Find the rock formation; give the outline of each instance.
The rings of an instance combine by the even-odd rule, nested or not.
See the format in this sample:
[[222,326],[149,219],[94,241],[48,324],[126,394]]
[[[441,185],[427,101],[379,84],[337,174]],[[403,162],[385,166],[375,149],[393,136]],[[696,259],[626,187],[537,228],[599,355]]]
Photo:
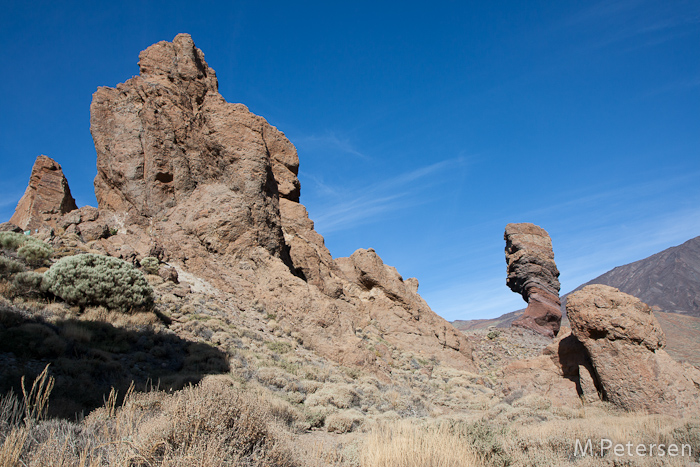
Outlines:
[[506,225],[504,237],[506,244],[505,252],[507,265],[507,278],[506,283],[513,292],[520,293],[528,304],[525,313],[512,324],[512,325],[527,328],[546,336],[555,337],[559,331],[562,315],[561,316],[559,296],[560,284],[558,280],[559,272],[554,261],[554,257],[551,240],[547,232],[540,227],[529,223],[520,223]]
[[513,397],[518,394],[523,395],[530,393],[535,393],[541,395],[550,400],[554,406],[578,407],[585,403],[592,403],[600,400],[600,390],[591,361],[581,343],[572,335],[570,328],[562,327],[557,337],[545,348],[540,356],[513,362],[505,367],[501,391],[505,397]]
[[[188,35],[180,34],[171,42],[159,42],[140,53],[140,74],[115,88],[102,87],[94,94],[91,109],[91,129],[97,153],[95,188],[99,209],[98,221],[108,226],[116,235],[95,240],[91,247],[135,263],[149,255],[179,267],[178,272],[197,275],[230,296],[231,307],[236,310],[265,309],[282,326],[294,330],[305,345],[343,364],[367,365],[382,369],[391,358],[391,352],[378,350],[373,342],[381,341],[397,348],[411,348],[427,358],[433,357],[460,368],[473,368],[471,348],[465,337],[432,311],[417,293],[417,281],[405,281],[371,250],[360,250],[348,258],[333,259],[300,200],[297,151],[284,134],[241,104],[227,103],[219,93],[216,75]],[[83,233],[83,220],[71,224]]]
[[68,183],[62,171],[61,166],[52,159],[41,154],[35,161],[26,191],[20,200],[10,221],[24,230],[46,227],[54,228],[59,217],[77,208],[75,201],[71,195]]
[[676,363],[664,350],[665,336],[650,307],[636,298],[606,285],[590,285],[568,296],[566,311],[572,327],[572,333],[582,344],[591,360],[604,397],[622,408],[629,410],[641,410],[678,416],[700,406],[700,371],[691,365]]

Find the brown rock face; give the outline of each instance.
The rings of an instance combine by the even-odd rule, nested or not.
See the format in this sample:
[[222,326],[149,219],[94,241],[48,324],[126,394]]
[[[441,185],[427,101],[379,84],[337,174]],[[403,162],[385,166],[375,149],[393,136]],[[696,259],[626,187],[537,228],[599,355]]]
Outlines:
[[343,364],[365,366],[387,371],[392,352],[379,350],[376,342],[415,352],[466,369],[474,369],[469,342],[447,322],[436,315],[417,294],[417,281],[406,283],[372,251],[360,250],[349,258],[334,260],[299,200],[298,159],[296,149],[282,133],[241,104],[228,104],[218,92],[216,76],[188,35],[180,34],[172,41],[155,44],[140,54],[140,74],[115,88],[98,88],[91,107],[91,131],[96,145],[98,174],[94,182],[99,208],[99,221],[118,233],[98,241],[99,249],[133,263],[151,255],[178,268],[179,281],[194,277],[209,284],[201,288],[226,295],[233,310],[264,310],[277,316],[278,325],[295,331],[304,345]]
[[55,228],[57,219],[67,213],[77,208],[75,201],[71,195],[68,183],[62,171],[61,166],[52,159],[41,154],[36,160],[33,167],[27,189],[17,205],[15,212],[9,221],[24,230],[45,227]]
[[147,219],[160,219],[169,216],[210,251],[232,253],[258,246],[281,258],[285,253],[278,201],[280,196],[298,201],[299,183],[296,177],[298,160],[295,149],[282,134],[263,119],[249,112],[243,104],[228,104],[219,93],[215,72],[207,66],[202,52],[196,48],[189,35],[179,34],[172,43],[160,41],[140,54],[140,74],[115,88],[102,87],[94,94],[91,109],[91,129],[97,152],[96,196],[100,210],[127,213],[129,223],[148,223]]
[[662,349],[665,345],[665,336],[650,307],[634,297],[609,286],[591,285],[569,295],[566,308],[574,336],[582,343],[590,357],[605,398],[626,410],[645,410],[650,412],[679,415],[700,407],[700,371],[690,365],[677,363]]
[[529,223],[507,224],[504,236],[506,243],[505,251],[508,275],[506,282],[513,292],[520,293],[528,304],[525,313],[513,323],[513,325],[528,328],[543,335],[554,337],[558,333],[561,322],[561,316],[559,296],[560,284],[558,280],[559,272],[554,261],[554,257],[551,240],[547,232],[540,227]]
[[504,375],[501,389],[505,397],[513,397],[519,394],[523,395],[532,393],[541,395],[551,401],[554,406],[580,407],[584,403],[592,403],[600,400],[599,392],[600,388],[595,380],[593,367],[584,347],[571,333],[570,329],[562,327],[558,336],[543,350],[542,355],[533,358],[515,361],[504,368]]

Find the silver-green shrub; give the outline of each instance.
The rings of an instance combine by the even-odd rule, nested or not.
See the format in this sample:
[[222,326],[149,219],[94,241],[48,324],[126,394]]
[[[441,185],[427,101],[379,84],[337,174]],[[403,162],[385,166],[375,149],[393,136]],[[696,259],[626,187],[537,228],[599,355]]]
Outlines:
[[154,257],[145,257],[140,263],[143,270],[149,274],[157,274],[159,267],[159,260]]
[[16,273],[12,280],[12,290],[15,295],[22,296],[39,296],[43,294],[42,286],[44,277],[43,274],[30,271]]
[[128,263],[113,257],[94,254],[83,254],[65,257],[56,262],[43,276],[49,291],[69,303],[83,308],[89,306],[103,306],[110,309],[128,312],[140,309],[150,308],[153,303],[153,291],[141,272]]
[[24,271],[24,266],[20,263],[12,259],[8,258],[4,256],[0,256],[0,277],[8,277],[16,273]]
[[35,242],[29,241],[24,243],[17,251],[18,256],[24,259],[28,264],[35,265],[43,264],[45,260],[49,258],[53,252],[51,246],[43,242]]
[[29,243],[47,245],[39,239],[21,233],[11,232],[0,232],[0,248],[11,250],[16,250],[23,245],[29,242]]

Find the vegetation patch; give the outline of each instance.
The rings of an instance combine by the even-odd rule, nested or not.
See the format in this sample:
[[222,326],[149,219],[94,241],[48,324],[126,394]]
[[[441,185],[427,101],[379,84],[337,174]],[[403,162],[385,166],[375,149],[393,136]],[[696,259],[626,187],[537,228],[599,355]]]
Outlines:
[[95,254],[84,254],[61,258],[44,274],[47,290],[59,297],[68,303],[83,308],[90,306],[103,306],[107,308],[127,312],[150,308],[154,301],[153,291],[141,272],[129,264],[116,258]]

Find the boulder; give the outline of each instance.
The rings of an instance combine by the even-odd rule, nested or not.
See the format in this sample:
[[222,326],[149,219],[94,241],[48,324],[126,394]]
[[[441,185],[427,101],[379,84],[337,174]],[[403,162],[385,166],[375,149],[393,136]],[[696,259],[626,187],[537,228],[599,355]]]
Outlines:
[[560,284],[558,280],[559,272],[554,261],[554,256],[551,239],[546,231],[540,227],[529,223],[520,223],[506,225],[504,237],[506,244],[505,253],[507,265],[507,278],[506,283],[513,292],[520,293],[528,305],[523,315],[513,322],[513,326],[518,326],[530,329],[545,336],[554,337],[559,331],[562,315],[560,310],[561,304],[559,298]]
[[178,284],[179,282],[178,274],[176,269],[172,267],[165,264],[161,264],[158,270],[158,274],[164,281],[168,281],[173,283]]
[[591,361],[604,398],[627,410],[637,410],[679,416],[700,408],[700,370],[688,364],[676,363],[664,350],[665,336],[650,307],[636,298],[606,285],[590,285],[568,296],[566,308],[573,334],[583,346]]
[[68,183],[59,164],[52,159],[44,155],[39,155],[34,164],[26,191],[20,200],[10,221],[24,230],[35,230],[44,227],[55,228],[57,220],[66,213],[78,209],[75,201],[71,195]]

